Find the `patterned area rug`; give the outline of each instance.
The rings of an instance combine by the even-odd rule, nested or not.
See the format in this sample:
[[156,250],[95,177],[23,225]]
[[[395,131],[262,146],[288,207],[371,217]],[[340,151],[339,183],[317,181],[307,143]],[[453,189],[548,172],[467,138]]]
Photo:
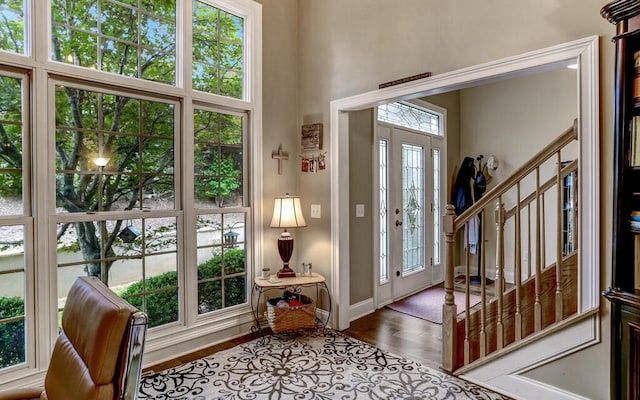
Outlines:
[[262,342],[258,339],[175,368],[142,376],[139,399],[181,399],[185,400],[256,399],[344,399],[439,399],[472,399],[476,400],[508,398],[462,380],[383,351],[377,348],[332,330],[320,330],[291,335],[266,336]]

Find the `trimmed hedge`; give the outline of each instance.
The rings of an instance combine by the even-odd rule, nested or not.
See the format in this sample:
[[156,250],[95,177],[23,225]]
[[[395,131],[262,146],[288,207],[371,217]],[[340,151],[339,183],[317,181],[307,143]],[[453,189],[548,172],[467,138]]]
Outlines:
[[[135,282],[127,287],[120,295],[134,306],[147,312],[149,319],[149,328],[177,321],[179,313],[178,308],[177,272],[171,271],[146,279],[146,292],[154,292],[147,295],[145,308],[142,301],[142,281]],[[198,285],[198,310],[200,314],[239,304],[246,302],[246,275],[239,276],[225,279],[224,298],[223,302],[221,279],[222,257],[219,255],[198,266],[198,280],[206,280]],[[25,324],[23,319],[0,325],[0,369],[25,362]],[[224,252],[225,270],[225,276],[232,274],[245,272],[245,253],[243,249],[229,249]],[[10,318],[24,315],[24,303],[21,297],[0,297],[0,318]]]
[[[2,368],[25,362],[25,324],[24,319],[16,321],[0,324],[0,368]],[[0,319],[11,318],[24,315],[24,302],[22,298],[18,297],[0,297]]]
[[[130,285],[120,295],[136,307],[147,312],[149,319],[149,328],[173,322],[178,320],[178,307],[177,274],[174,270],[146,279],[146,292],[154,291],[158,292],[147,295],[145,308],[141,297],[142,289],[142,282],[138,281]],[[246,302],[246,275],[225,279],[224,298],[223,303],[221,274],[222,266],[222,256],[218,255],[203,263],[198,266],[198,281],[206,280],[198,285],[198,313],[200,314]],[[225,276],[245,271],[245,253],[243,249],[227,249],[224,254]]]

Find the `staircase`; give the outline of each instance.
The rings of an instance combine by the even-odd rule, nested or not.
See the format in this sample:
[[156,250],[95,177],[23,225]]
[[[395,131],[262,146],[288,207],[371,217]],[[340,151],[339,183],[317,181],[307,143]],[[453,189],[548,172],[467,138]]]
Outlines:
[[[496,358],[541,336],[547,331],[558,329],[577,313],[578,271],[577,225],[579,221],[575,201],[577,190],[577,160],[563,161],[563,157],[569,158],[577,139],[577,122],[528,161],[512,175],[489,191],[461,215],[456,216],[453,205],[447,205],[443,221],[446,242],[445,303],[443,307],[443,369],[449,372],[458,373]],[[468,231],[476,225],[481,220],[477,255],[472,253]],[[458,316],[453,290],[465,292],[465,311]],[[471,307],[470,295],[473,291],[481,297],[480,303]],[[471,284],[472,271],[483,277],[477,284]]]

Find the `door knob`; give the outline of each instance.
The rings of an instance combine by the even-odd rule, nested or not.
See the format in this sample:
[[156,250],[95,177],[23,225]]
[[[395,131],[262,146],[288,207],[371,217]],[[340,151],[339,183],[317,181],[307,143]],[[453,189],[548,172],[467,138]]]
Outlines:
[[396,227],[397,227],[402,225],[402,221],[398,220],[397,219],[395,223]]

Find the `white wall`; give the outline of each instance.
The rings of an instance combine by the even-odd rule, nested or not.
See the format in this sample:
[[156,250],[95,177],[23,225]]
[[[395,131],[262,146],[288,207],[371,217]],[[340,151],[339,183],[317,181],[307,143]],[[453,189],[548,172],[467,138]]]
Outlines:
[[[604,2],[592,0],[551,0],[529,1],[497,0],[465,1],[409,0],[397,1],[373,0],[299,0],[300,85],[299,122],[321,122],[329,126],[329,101],[376,89],[379,83],[429,71],[436,74],[523,53],[593,35],[602,36],[601,57],[603,112],[602,166],[603,245],[611,242],[611,207],[612,124],[613,70],[614,50],[610,41],[615,29],[598,14]],[[588,398],[603,399],[608,397],[609,380],[608,305],[603,304],[603,343],[535,370],[537,379],[582,395]],[[296,246],[302,246],[300,257],[320,266],[319,271],[328,275],[331,231],[329,220],[330,188],[329,173],[311,176],[299,174],[299,192],[307,201],[323,205],[323,219],[306,228]],[[611,255],[608,246],[602,245],[602,286],[610,282]],[[569,377],[559,374],[563,370],[574,371]],[[265,17],[265,29],[269,29],[269,21]],[[325,136],[325,149],[331,146]]]

